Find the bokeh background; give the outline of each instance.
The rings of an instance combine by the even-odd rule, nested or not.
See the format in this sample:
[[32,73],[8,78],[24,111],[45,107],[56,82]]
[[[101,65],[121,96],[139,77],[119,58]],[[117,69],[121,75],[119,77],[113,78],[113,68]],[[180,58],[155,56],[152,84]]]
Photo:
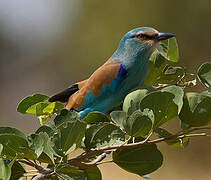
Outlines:
[[[17,103],[23,98],[36,92],[44,93],[50,95],[67,87],[74,82],[82,80],[86,78],[111,55],[117,47],[120,39],[126,32],[133,28],[143,26],[150,26],[162,31],[176,33],[180,51],[180,65],[187,67],[189,71],[193,71],[203,62],[211,60],[211,0],[179,0],[175,1],[159,0],[126,0],[122,1],[118,0],[108,0],[104,1],[94,0],[89,1],[83,0],[65,0],[61,1],[55,0],[38,0],[34,1],[22,0],[0,0],[0,78],[1,82],[0,87],[0,126],[11,126],[16,127],[28,133],[33,132],[39,125],[38,120],[30,116],[18,114],[16,110]],[[152,179],[161,180],[207,180],[211,179],[211,139],[207,138],[195,138],[187,148],[183,149],[168,146],[164,144],[158,146],[164,154],[164,164],[160,169],[151,175]],[[100,165],[103,176],[103,180],[114,180],[118,179],[127,180],[137,180],[141,177],[126,172],[114,165]],[[178,123],[171,122],[169,126],[172,130],[176,130]]]

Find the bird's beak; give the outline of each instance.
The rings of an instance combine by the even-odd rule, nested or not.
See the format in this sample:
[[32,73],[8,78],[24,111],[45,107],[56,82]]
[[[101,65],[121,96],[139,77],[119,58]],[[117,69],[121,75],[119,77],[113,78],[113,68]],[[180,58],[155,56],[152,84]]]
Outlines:
[[159,41],[166,40],[170,38],[175,37],[175,34],[171,33],[165,33],[161,32],[157,34],[159,35],[156,37],[157,41]]

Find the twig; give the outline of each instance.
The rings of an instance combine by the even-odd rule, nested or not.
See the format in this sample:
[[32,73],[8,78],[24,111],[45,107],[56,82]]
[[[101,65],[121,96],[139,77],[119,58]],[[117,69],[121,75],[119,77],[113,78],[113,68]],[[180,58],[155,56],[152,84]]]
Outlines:
[[36,174],[30,179],[33,180],[43,180],[48,177],[49,177],[54,173],[54,169],[53,168],[45,169],[43,167],[44,171]]
[[89,164],[96,165],[97,163],[103,161],[101,160],[105,159],[107,154],[111,152],[105,152],[103,153],[97,157],[97,158],[90,163],[86,163]]
[[86,159],[91,157],[99,153],[103,153],[105,151],[110,151],[115,149],[119,149],[134,148],[140,147],[144,145],[149,145],[154,144],[165,141],[170,140],[184,139],[186,137],[204,136],[209,136],[204,133],[200,134],[198,134],[180,135],[179,136],[177,135],[169,136],[171,137],[160,138],[153,140],[149,141],[145,141],[145,140],[140,142],[134,143],[129,144],[121,145],[108,146],[91,151],[84,154],[80,156],[75,158],[74,160],[77,161],[81,161],[86,160]]
[[106,154],[111,153],[109,152],[105,152],[103,153],[96,158],[96,159],[91,162],[88,163],[80,162],[81,161],[77,159],[73,159],[69,161],[68,160],[68,164],[72,166],[76,166],[82,169],[84,169],[97,166],[97,163],[102,161],[102,160],[106,158]]

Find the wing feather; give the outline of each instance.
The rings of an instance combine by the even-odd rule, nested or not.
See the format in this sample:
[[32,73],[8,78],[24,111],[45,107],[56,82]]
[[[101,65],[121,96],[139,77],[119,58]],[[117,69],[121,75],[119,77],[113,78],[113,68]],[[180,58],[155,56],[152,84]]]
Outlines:
[[85,79],[84,81],[82,81],[78,83],[72,85],[68,88],[61,92],[58,92],[60,93],[54,95],[48,99],[49,102],[53,102],[58,101],[63,102],[63,103],[68,101],[69,97],[79,90],[80,88],[81,90],[81,88],[86,81]]
[[[66,106],[67,109],[72,109],[72,108],[76,109],[80,109],[82,106],[84,102],[85,98],[89,92],[91,92],[93,96],[96,97],[100,96],[103,86],[109,86],[112,81],[116,78],[120,69],[121,63],[113,60],[111,57],[104,65],[97,69],[83,85],[80,90],[79,90],[69,97],[68,102]],[[94,102],[94,98],[88,100],[93,102],[87,102],[85,103],[87,104],[91,104]]]

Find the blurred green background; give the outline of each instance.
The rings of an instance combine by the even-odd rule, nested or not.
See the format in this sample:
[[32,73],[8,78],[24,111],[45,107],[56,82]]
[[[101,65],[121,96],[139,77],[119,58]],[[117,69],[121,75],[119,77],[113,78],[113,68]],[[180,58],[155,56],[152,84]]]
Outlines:
[[[1,81],[0,92],[0,113],[1,115],[0,126],[12,126],[21,129],[27,133],[33,132],[39,125],[38,120],[29,116],[24,116],[16,112],[17,103],[24,97],[37,92],[44,93],[50,95],[67,87],[74,82],[82,80],[88,77],[93,71],[110,57],[117,47],[120,39],[125,33],[133,28],[144,26],[150,26],[155,28],[160,31],[176,33],[180,51],[180,64],[186,67],[191,71],[195,69],[203,62],[211,60],[211,0],[179,0],[175,1],[159,0],[149,0],[145,1],[141,0],[108,0],[104,1],[94,0],[89,1],[81,0],[76,1],[70,0],[57,1],[55,0],[39,0],[33,1],[23,0],[19,1],[15,0],[0,0],[0,77]],[[211,179],[211,139],[207,138],[195,138],[187,148],[183,149],[168,146],[164,144],[158,145],[163,153],[164,151],[164,164],[160,169],[151,175],[152,179],[161,180],[207,180]],[[139,180],[140,177],[126,172],[114,165],[101,165],[104,180],[129,179]],[[174,130],[178,127],[178,123],[171,122],[169,127]]]

